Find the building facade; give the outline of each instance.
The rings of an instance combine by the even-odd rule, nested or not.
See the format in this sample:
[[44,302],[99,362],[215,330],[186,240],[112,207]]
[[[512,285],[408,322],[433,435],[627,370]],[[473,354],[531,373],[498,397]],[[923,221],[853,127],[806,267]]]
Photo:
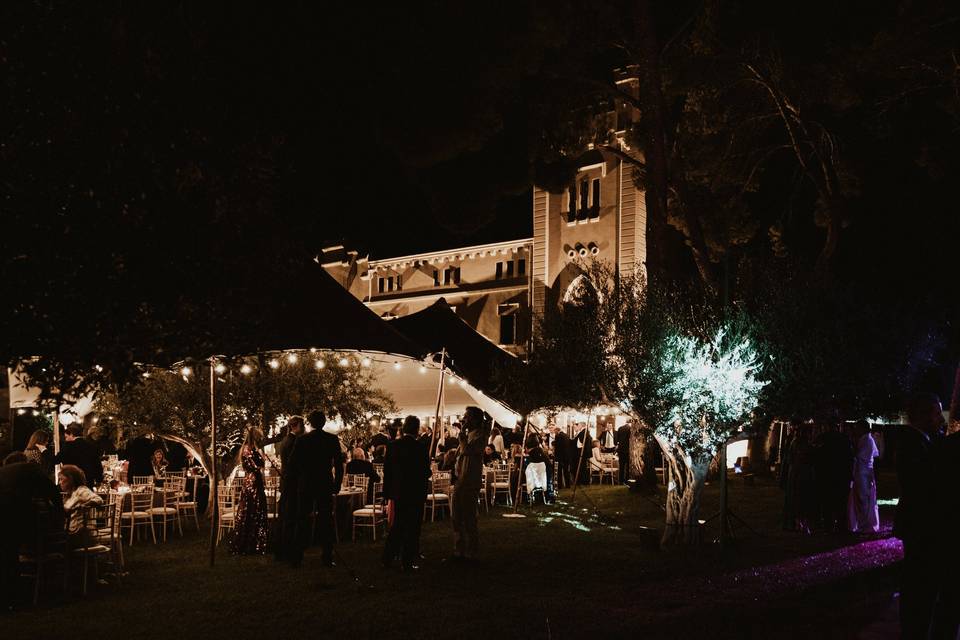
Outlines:
[[[607,262],[622,274],[644,268],[646,256],[646,211],[643,191],[635,185],[633,158],[638,157],[624,142],[626,126],[638,117],[636,110],[621,101],[604,118],[609,124],[611,144],[588,149],[580,159],[577,173],[565,192],[551,193],[534,186],[532,194],[532,237],[476,246],[455,248],[398,257],[371,259],[339,246],[324,249],[319,261],[337,281],[382,317],[391,318],[419,311],[443,297],[472,328],[503,348],[522,357],[529,349],[535,317],[548,304],[558,304],[572,290],[585,262],[593,259]],[[621,90],[636,95],[637,83],[634,75],[624,73],[618,83]]]

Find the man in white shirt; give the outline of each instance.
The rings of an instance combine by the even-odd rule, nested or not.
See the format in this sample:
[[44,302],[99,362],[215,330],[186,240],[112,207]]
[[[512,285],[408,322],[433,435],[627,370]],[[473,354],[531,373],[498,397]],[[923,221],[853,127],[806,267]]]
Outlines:
[[876,491],[876,481],[874,471],[874,461],[879,455],[878,449],[870,433],[869,425],[864,419],[855,423],[854,428],[855,452],[851,493],[848,503],[848,515],[850,531],[857,533],[875,533],[879,531],[879,521]]

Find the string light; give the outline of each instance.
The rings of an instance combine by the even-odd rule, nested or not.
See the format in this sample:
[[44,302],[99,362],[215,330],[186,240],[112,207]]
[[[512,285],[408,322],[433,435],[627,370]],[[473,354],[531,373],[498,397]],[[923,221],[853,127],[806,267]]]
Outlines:
[[310,353],[316,353],[318,349],[311,347],[309,350]]
[[363,358],[362,363],[362,364],[364,367],[368,367],[371,365],[371,361],[370,358]]
[[146,372],[146,371],[142,373],[142,377],[144,378],[148,378],[151,376],[150,372]]
[[322,369],[325,368],[325,361],[321,359],[317,359],[315,363],[315,367],[318,369]]
[[296,354],[294,353],[289,353],[286,358],[289,364],[294,364],[297,362],[298,358]]
[[348,365],[348,361],[347,358],[344,357],[339,360],[339,362],[340,366],[344,366],[344,367]]
[[419,369],[419,373],[423,374],[426,373],[426,368],[424,365],[420,365],[418,371]]
[[17,411],[17,415],[24,415],[26,412],[26,410],[24,409],[18,409]]
[[403,367],[402,366],[400,362],[395,362],[394,364],[394,368],[395,370],[399,370]]
[[94,367],[97,372],[101,372],[103,371],[103,367],[101,365],[97,364]]
[[268,362],[269,366],[273,369],[277,369],[280,363],[276,358],[272,359]]
[[185,377],[189,377],[192,373],[192,369],[188,366],[184,366],[181,370],[181,374]]
[[222,374],[226,371],[226,367],[222,363],[218,363],[214,368],[215,372],[218,374]]
[[244,375],[249,375],[252,371],[252,367],[248,364],[244,363],[240,368],[240,372]]

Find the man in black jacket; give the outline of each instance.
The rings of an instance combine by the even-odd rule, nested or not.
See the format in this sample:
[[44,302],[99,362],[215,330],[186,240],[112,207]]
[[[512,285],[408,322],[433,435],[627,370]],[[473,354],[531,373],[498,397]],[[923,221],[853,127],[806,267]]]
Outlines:
[[554,460],[557,464],[558,468],[558,480],[559,488],[569,488],[571,485],[571,471],[570,467],[571,453],[571,447],[570,440],[566,433],[554,425],[550,427],[553,437],[552,443]]
[[328,567],[333,567],[334,519],[332,513],[333,495],[339,491],[343,476],[342,455],[338,438],[322,430],[326,420],[322,411],[314,411],[306,418],[314,430],[296,439],[282,478],[284,485],[294,492],[291,502],[296,505],[293,526],[284,528],[286,539],[284,543],[286,557],[295,568],[301,565],[304,551],[308,545],[311,530],[310,515],[315,512],[315,522],[322,548],[323,563]]
[[625,485],[629,477],[630,461],[630,444],[632,424],[629,421],[617,429],[616,436],[616,445],[618,460],[619,482]]
[[80,468],[84,473],[88,487],[94,488],[102,482],[102,466],[97,448],[93,443],[83,437],[82,427],[76,423],[67,427],[65,431],[65,437],[66,441],[59,454],[55,459],[56,463],[74,465]]
[[417,562],[419,555],[419,539],[427,491],[427,482],[431,474],[427,447],[416,439],[420,424],[415,416],[407,416],[404,422],[402,437],[388,445],[384,466],[384,497],[391,502],[393,520],[384,549],[383,564],[388,567],[399,554],[404,571],[418,570]]
[[934,451],[941,438],[940,431],[943,421],[940,399],[933,394],[918,394],[911,400],[908,410],[909,427],[901,430],[897,453],[897,471],[900,488],[900,496],[894,524],[894,534],[903,541],[904,556],[900,595],[900,617],[902,638],[927,638],[938,593],[936,577],[939,569],[938,526],[942,526],[935,504],[937,478],[934,469]]

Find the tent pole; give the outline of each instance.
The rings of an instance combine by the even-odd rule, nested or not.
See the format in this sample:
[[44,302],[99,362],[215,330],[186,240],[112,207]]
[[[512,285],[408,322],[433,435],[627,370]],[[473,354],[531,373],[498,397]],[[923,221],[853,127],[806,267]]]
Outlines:
[[215,563],[216,541],[219,528],[218,499],[217,493],[218,485],[218,468],[216,456],[216,445],[217,437],[215,413],[215,358],[210,356],[210,378],[209,382],[210,396],[211,424],[211,478],[209,494],[213,506],[212,513],[209,548],[209,558],[211,568]]
[[435,425],[432,430],[431,441],[429,452],[429,457],[432,460],[436,452],[437,440],[437,431],[441,426],[442,401],[443,397],[444,389],[443,385],[444,381],[445,357],[445,347],[441,352],[441,365],[438,388],[437,402],[435,414]]
[[518,481],[516,494],[516,498],[514,501],[514,514],[518,510],[523,478],[523,462],[525,455],[525,445],[529,428],[529,417],[524,415],[524,430],[521,445],[520,465],[518,469]]

